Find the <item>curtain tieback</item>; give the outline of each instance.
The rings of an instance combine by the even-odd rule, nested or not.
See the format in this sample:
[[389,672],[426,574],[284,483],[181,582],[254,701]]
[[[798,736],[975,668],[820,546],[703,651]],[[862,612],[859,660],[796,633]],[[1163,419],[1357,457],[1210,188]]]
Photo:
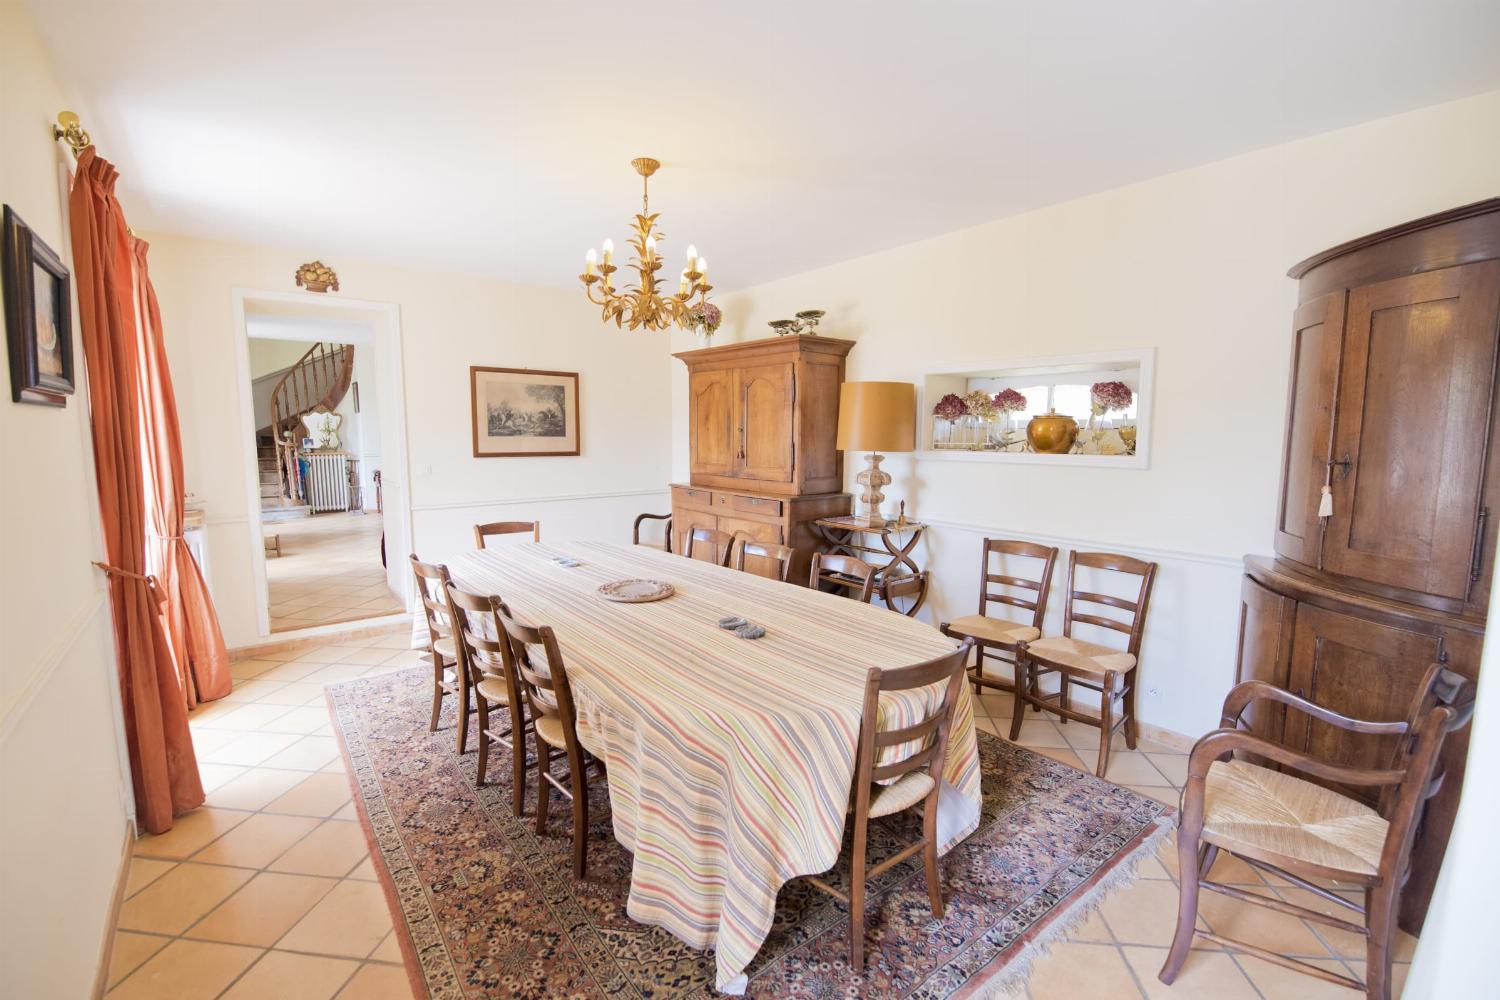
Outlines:
[[144,575],[96,560],[91,563],[109,575],[144,582],[160,604],[166,602],[166,595],[162,592],[158,578],[151,575]]

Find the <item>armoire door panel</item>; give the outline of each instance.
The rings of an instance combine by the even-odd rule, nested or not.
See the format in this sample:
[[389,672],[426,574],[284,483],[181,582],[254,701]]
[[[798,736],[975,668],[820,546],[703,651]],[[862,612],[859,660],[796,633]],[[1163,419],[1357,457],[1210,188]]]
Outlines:
[[1277,554],[1305,565],[1318,566],[1323,528],[1318,512],[1322,487],[1328,477],[1338,363],[1343,330],[1345,293],[1341,290],[1302,304],[1295,312],[1287,423],[1281,479],[1282,485],[1274,544]]
[[732,369],[694,370],[690,374],[689,392],[691,397],[690,468],[694,475],[729,475],[735,467],[738,439],[733,418],[734,373]]
[[1489,417],[1496,344],[1497,305],[1500,301],[1500,261],[1487,261],[1395,279],[1352,290],[1349,299],[1333,448],[1334,458],[1350,457],[1348,474],[1334,479],[1334,511],[1323,545],[1323,566],[1331,572],[1462,601],[1467,591]]
[[809,358],[803,364],[804,384],[800,384],[798,393],[801,398],[800,418],[806,426],[800,437],[807,443],[798,459],[803,482],[820,484],[820,488],[832,490],[842,488],[841,452],[835,447],[840,389],[843,378],[842,360],[824,360]]
[[736,474],[747,479],[775,482],[790,482],[793,474],[793,390],[795,366],[789,362],[745,367],[737,370],[737,411],[740,446]]
[[[1436,636],[1402,629],[1303,603],[1296,610],[1288,685],[1294,693],[1346,716],[1370,721],[1392,721],[1404,719],[1428,667],[1442,654]],[[1324,761],[1357,768],[1388,767],[1395,737],[1351,733],[1295,712],[1287,712],[1284,732],[1286,744]],[[1350,793],[1370,801],[1379,791],[1350,789]]]
[[[1288,687],[1289,648],[1297,604],[1294,600],[1262,586],[1247,576],[1242,579],[1238,655],[1236,669],[1236,683],[1259,680],[1281,688]],[[1274,742],[1281,741],[1284,712],[1282,706],[1267,703],[1249,708],[1243,719],[1254,733]]]

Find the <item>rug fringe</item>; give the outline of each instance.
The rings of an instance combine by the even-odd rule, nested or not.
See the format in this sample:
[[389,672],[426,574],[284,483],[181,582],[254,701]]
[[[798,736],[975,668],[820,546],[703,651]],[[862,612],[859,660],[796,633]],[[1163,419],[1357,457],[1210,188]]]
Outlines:
[[970,994],[973,1000],[1017,1000],[1024,996],[1024,988],[1034,962],[1048,955],[1054,945],[1087,920],[1099,907],[1107,896],[1135,878],[1140,862],[1148,856],[1154,856],[1157,845],[1175,829],[1175,812],[1169,812],[1155,820],[1155,828],[1141,843],[1128,859],[1093,886],[1069,908],[1065,914],[1052,922],[990,981],[979,985],[976,991]]

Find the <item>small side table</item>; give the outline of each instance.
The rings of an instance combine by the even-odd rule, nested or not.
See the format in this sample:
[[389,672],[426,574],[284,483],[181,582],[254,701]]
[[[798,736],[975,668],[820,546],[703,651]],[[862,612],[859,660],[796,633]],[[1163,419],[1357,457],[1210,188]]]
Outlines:
[[[926,527],[922,522],[908,521],[900,525],[894,520],[888,520],[884,526],[872,526],[853,516],[836,516],[817,519],[812,523],[815,531],[825,545],[827,553],[852,556],[872,563],[876,568],[876,588],[887,576],[905,576],[920,573],[921,568],[911,554],[919,542]],[[878,538],[880,547],[867,543],[866,539],[872,535]],[[850,589],[856,589],[856,583],[837,581]]]

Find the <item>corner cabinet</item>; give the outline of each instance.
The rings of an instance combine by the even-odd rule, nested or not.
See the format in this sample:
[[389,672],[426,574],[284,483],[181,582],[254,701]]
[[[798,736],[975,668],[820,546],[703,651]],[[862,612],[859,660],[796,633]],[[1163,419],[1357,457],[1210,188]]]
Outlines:
[[[1497,347],[1500,343],[1500,199],[1494,199],[1357,239],[1303,261],[1289,272],[1301,289],[1293,321],[1288,412],[1274,538],[1275,559],[1247,556],[1241,596],[1238,679],[1263,679],[1348,715],[1371,719],[1403,719],[1427,666],[1435,661],[1477,680],[1495,553],[1494,511],[1500,503],[1500,414],[1495,406]],[[1450,738],[1443,752],[1443,788],[1429,804],[1415,844],[1411,876],[1401,901],[1400,924],[1414,933],[1420,930],[1457,807],[1468,746],[1467,731]],[[1353,766],[1374,766],[1390,757],[1390,738],[1347,733],[1274,707],[1248,721],[1255,731],[1302,751]],[[1324,485],[1332,493],[1327,516],[1319,516]],[[1344,789],[1348,793],[1370,800],[1369,790]]]
[[818,544],[810,523],[817,518],[851,513],[853,499],[843,491],[843,458],[835,446],[839,388],[844,379],[845,359],[854,342],[801,334],[732,344],[676,354],[688,368],[690,484],[673,485],[673,528],[679,553],[685,533],[695,526],[710,527],[757,540],[789,545],[795,550],[791,579],[805,581],[811,554]]
[[843,485],[842,457],[835,447],[839,386],[843,382],[845,358],[854,342],[801,334],[740,343],[676,354],[687,365],[689,374],[690,471],[693,486],[751,489],[787,497],[840,491]]

